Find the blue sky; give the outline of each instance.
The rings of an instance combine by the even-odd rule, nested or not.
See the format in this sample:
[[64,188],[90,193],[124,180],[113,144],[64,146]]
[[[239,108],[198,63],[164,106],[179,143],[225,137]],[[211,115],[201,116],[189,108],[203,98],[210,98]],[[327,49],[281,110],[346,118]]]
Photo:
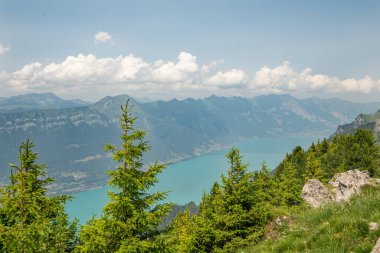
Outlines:
[[[380,101],[380,1],[276,0],[247,1],[205,0],[173,1],[151,0],[117,1],[77,0],[58,1],[54,0],[0,0],[0,97],[32,92],[54,92],[64,97],[95,100],[103,96],[127,93],[136,96],[168,99],[174,97],[201,97],[213,94],[254,96],[269,93],[290,93],[297,96],[340,97],[358,101]],[[97,41],[94,36],[103,31],[103,39]]]

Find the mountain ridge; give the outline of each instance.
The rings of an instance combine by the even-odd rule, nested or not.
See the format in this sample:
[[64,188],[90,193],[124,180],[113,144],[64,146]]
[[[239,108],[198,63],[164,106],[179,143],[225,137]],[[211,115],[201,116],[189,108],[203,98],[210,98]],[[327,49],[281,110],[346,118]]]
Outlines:
[[[28,137],[35,142],[37,151],[42,154],[42,159],[51,167],[49,171],[58,181],[54,189],[61,191],[73,190],[78,191],[103,185],[106,179],[104,171],[115,166],[103,150],[103,145],[110,143],[119,144],[119,126],[120,106],[129,99],[133,107],[133,113],[138,119],[135,126],[148,131],[147,138],[152,147],[152,151],[144,157],[144,162],[148,163],[156,160],[167,161],[178,161],[196,156],[212,150],[216,150],[244,140],[260,137],[291,136],[328,136],[338,125],[348,122],[361,112],[370,112],[378,108],[380,104],[363,104],[331,99],[298,99],[290,95],[269,95],[252,98],[211,96],[203,99],[191,99],[147,102],[141,103],[126,94],[112,97],[108,96],[92,104],[65,108],[43,108],[39,107],[16,112],[0,110],[0,167],[7,168],[9,162],[16,161],[17,146]],[[1,170],[0,176],[5,178],[8,170]]]

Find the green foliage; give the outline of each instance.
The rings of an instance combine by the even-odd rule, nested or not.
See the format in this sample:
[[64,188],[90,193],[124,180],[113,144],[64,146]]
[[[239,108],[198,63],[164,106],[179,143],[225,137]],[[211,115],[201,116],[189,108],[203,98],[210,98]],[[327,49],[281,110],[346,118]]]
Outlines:
[[300,194],[303,186],[303,182],[302,178],[298,177],[296,168],[294,164],[289,162],[285,162],[284,164],[282,173],[277,174],[277,176],[273,179],[276,180],[276,184],[277,194],[273,197],[277,200],[273,204],[280,206],[290,206],[297,205],[303,202]]
[[169,227],[167,235],[167,242],[171,247],[171,252],[188,252],[191,247],[192,239],[190,233],[195,230],[194,216],[192,216],[190,210],[186,209],[184,212],[180,213],[174,218]]
[[166,166],[157,162],[143,169],[142,155],[149,150],[149,146],[144,140],[146,132],[133,128],[136,118],[131,116],[131,107],[128,100],[125,107],[121,107],[123,114],[120,120],[122,145],[120,149],[113,145],[106,145],[105,150],[112,152],[113,158],[119,165],[116,169],[108,172],[110,178],[108,183],[114,190],[109,192],[109,196],[110,200],[105,207],[101,218],[97,219],[92,219],[88,224],[84,225],[80,233],[81,245],[76,249],[80,252],[165,252],[165,244],[159,236],[158,226],[163,222],[163,218],[170,212],[170,204],[165,204],[162,202],[166,196],[166,192],[161,192],[149,193],[148,191],[157,181],[157,176]]
[[369,231],[369,222],[375,222],[380,223],[380,187],[369,187],[364,190],[362,194],[345,203],[332,204],[318,209],[303,208],[293,213],[291,218],[292,222],[278,227],[279,239],[271,239],[252,247],[242,250],[242,252],[264,252],[340,252],[370,252],[380,234],[380,229]]
[[258,188],[263,185],[267,185],[264,178],[270,178],[265,168],[260,173],[254,174],[247,171],[248,165],[242,163],[242,157],[238,149],[232,148],[227,155],[230,165],[227,175],[222,175],[221,184],[215,183],[209,194],[205,194],[200,205],[199,215],[194,217],[195,228],[191,235],[190,244],[183,252],[233,252],[238,248],[253,242],[259,240],[263,234],[263,228],[270,216],[269,207],[266,201],[268,198],[265,194],[265,187],[261,188],[261,192],[255,192],[254,187]]
[[380,176],[380,147],[376,144],[376,139],[372,132],[368,130],[358,129],[353,134],[345,135],[339,135],[335,136],[329,141],[325,139],[321,142],[311,145],[308,151],[303,151],[301,147],[296,147],[291,154],[287,155],[284,160],[277,168],[275,173],[275,177],[279,177],[283,172],[285,164],[290,163],[295,167],[297,178],[302,178],[304,184],[310,178],[318,179],[325,183],[329,181],[335,174],[349,170],[356,169],[369,171],[370,176]]
[[[306,168],[305,172],[304,177],[306,180],[313,179],[317,179],[324,182],[326,179],[323,167],[322,166],[320,158],[317,155],[317,153],[315,149],[310,148],[310,149],[307,154],[306,159]],[[311,146],[314,147],[316,146]]]
[[372,133],[367,130],[358,130],[353,134],[336,136],[329,141],[325,139],[321,142],[313,143],[306,152],[302,147],[297,147],[287,155],[274,172],[270,172],[264,163],[259,171],[250,172],[247,164],[242,163],[242,156],[237,148],[232,148],[226,155],[230,165],[227,175],[222,175],[220,183],[215,182],[210,191],[203,196],[198,213],[194,214],[196,207],[180,212],[182,206],[173,211],[173,215],[178,214],[166,228],[167,216],[171,210],[170,204],[164,203],[166,192],[151,192],[150,188],[158,182],[157,176],[166,166],[157,162],[145,167],[142,161],[143,155],[151,149],[144,139],[146,133],[134,127],[136,118],[131,116],[131,107],[128,100],[125,107],[121,107],[123,114],[120,120],[122,146],[106,145],[105,150],[110,151],[114,160],[118,165],[116,169],[108,171],[110,187],[109,199],[100,218],[93,218],[81,228],[79,235],[80,243],[76,235],[76,222],[70,223],[64,211],[64,205],[68,196],[49,196],[46,187],[54,180],[46,175],[46,166],[36,163],[37,154],[31,151],[33,144],[28,141],[21,145],[19,151],[19,165],[11,165],[12,171],[9,185],[0,188],[0,252],[137,252],[189,253],[202,252],[235,252],[239,249],[260,243],[265,236],[271,219],[281,211],[288,213],[292,210],[296,212],[292,219],[297,221],[296,225],[285,226],[276,231],[284,236],[276,242],[272,239],[248,250],[264,252],[367,252],[380,231],[370,232],[368,228],[368,221],[380,222],[380,214],[377,210],[379,205],[380,188],[367,188],[364,196],[349,203],[332,205],[313,211],[303,207],[300,195],[302,187],[307,180],[316,178],[326,183],[337,173],[353,169],[368,170],[371,176],[380,176],[380,150]]
[[19,146],[19,165],[11,165],[10,184],[0,188],[0,248],[2,252],[67,252],[72,250],[76,242],[76,221],[70,223],[64,209],[65,202],[67,201],[68,197],[64,195],[58,196],[48,196],[46,187],[54,180],[50,177],[46,177],[46,166],[41,164],[36,164],[37,154],[32,151],[33,143],[28,140]]

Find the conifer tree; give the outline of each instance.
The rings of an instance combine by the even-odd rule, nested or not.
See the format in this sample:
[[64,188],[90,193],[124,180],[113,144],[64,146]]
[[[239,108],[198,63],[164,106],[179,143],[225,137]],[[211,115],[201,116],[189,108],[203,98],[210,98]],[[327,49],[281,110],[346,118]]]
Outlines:
[[321,162],[320,158],[317,155],[316,146],[313,144],[309,150],[307,154],[306,170],[304,176],[305,179],[318,179],[324,182],[326,181],[325,173],[323,168]]
[[192,234],[195,228],[194,216],[191,214],[189,209],[186,209],[185,211],[178,214],[173,220],[169,226],[167,237],[167,242],[171,247],[171,252],[176,253],[190,252],[191,244]]
[[277,189],[277,195],[275,199],[278,201],[276,204],[290,206],[299,204],[302,202],[301,193],[300,195],[303,185],[303,179],[297,176],[297,170],[293,163],[289,162],[285,162],[282,173],[276,174],[277,184],[276,183]]
[[143,154],[148,151],[150,147],[144,139],[146,132],[134,127],[136,117],[131,116],[131,107],[128,100],[123,108],[121,105],[122,114],[120,121],[120,126],[122,131],[121,138],[122,144],[119,149],[114,145],[106,145],[105,150],[112,152],[114,161],[118,163],[118,167],[114,170],[108,171],[109,177],[109,184],[112,190],[109,191],[109,201],[103,210],[102,216],[98,219],[93,219],[81,229],[80,238],[82,243],[78,248],[78,252],[164,252],[163,243],[158,238],[158,226],[163,222],[163,218],[170,212],[170,205],[162,202],[166,196],[166,192],[160,192],[150,193],[148,190],[158,182],[157,176],[165,167],[166,165],[156,162],[144,169],[142,159]]
[[37,154],[32,151],[33,143],[28,140],[19,146],[19,165],[11,165],[10,184],[0,188],[0,246],[1,252],[67,252],[71,251],[75,244],[76,222],[70,223],[64,210],[64,206],[68,197],[64,195],[58,196],[48,196],[46,187],[54,180],[46,175],[46,166],[41,164],[36,164]]
[[192,248],[190,252],[234,252],[239,248],[256,241],[262,236],[264,225],[267,221],[269,217],[268,203],[263,202],[253,191],[252,185],[254,181],[252,173],[248,172],[248,165],[242,162],[242,157],[238,149],[232,148],[227,155],[230,165],[229,169],[226,176],[222,175],[222,180],[221,185],[215,184],[210,193],[205,195],[200,206],[200,212],[196,220],[196,226],[192,242]]

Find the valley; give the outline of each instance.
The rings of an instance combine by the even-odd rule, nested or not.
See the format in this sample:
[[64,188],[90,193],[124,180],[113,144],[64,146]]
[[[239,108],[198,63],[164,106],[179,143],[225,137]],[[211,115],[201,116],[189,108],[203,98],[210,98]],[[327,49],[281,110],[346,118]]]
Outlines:
[[221,149],[246,140],[265,137],[291,136],[295,137],[328,136],[335,131],[337,126],[351,121],[360,113],[371,113],[380,108],[380,103],[361,104],[339,99],[298,99],[289,95],[268,95],[251,98],[211,96],[203,99],[192,99],[148,102],[142,103],[126,95],[106,97],[95,103],[89,103],[74,100],[66,101],[52,94],[32,94],[2,99],[0,109],[0,138],[2,145],[0,149],[0,175],[4,183],[9,173],[8,164],[16,161],[18,145],[27,138],[33,140],[41,160],[49,166],[48,173],[58,181],[51,186],[52,192],[78,192],[103,186],[107,180],[106,171],[114,167],[109,155],[103,150],[103,146],[108,143],[120,144],[118,120],[121,105],[128,99],[132,101],[134,115],[138,118],[136,126],[148,131],[147,138],[152,148],[144,157],[145,164],[157,160],[168,162],[178,162]]

